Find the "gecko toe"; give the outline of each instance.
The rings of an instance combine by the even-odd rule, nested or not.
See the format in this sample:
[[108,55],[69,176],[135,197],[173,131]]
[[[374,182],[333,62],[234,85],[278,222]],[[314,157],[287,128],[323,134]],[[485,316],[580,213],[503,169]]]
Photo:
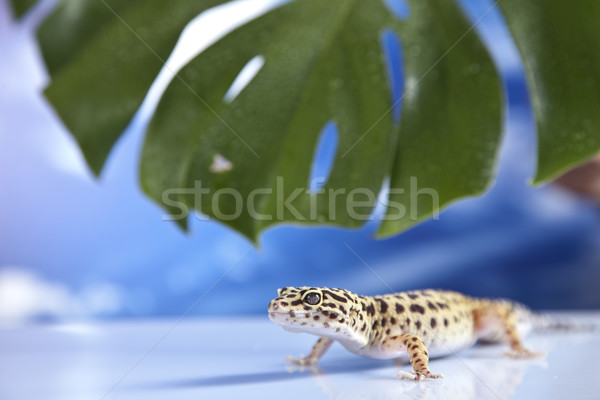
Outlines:
[[538,358],[546,356],[546,352],[535,352],[522,348],[524,349],[510,350],[506,351],[504,354],[508,357],[518,359],[523,359]]
[[427,378],[432,379],[443,379],[445,378],[443,374],[432,374],[430,373],[427,377]]
[[418,380],[418,375],[412,372],[408,371],[400,371],[397,373],[397,377],[402,379],[413,380]]
[[301,366],[311,366],[316,364],[317,360],[313,359],[315,358],[305,357],[295,358],[291,356],[287,356],[289,357],[286,357],[286,362],[296,365]]
[[416,373],[408,371],[399,371],[397,375],[398,378],[416,381],[423,381],[426,379],[443,379],[445,375],[441,374],[433,374],[428,372],[426,373]]

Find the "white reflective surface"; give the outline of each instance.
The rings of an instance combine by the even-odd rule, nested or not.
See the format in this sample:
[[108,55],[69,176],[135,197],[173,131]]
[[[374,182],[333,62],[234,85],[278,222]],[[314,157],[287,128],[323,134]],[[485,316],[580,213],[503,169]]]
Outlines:
[[[515,360],[502,357],[504,346],[478,346],[452,357],[431,361],[431,371],[445,374],[444,380],[417,383],[395,379],[397,371],[409,366],[394,366],[392,361],[372,360],[352,355],[336,344],[321,360],[321,373],[306,371],[289,371],[284,362],[285,355],[307,354],[315,339],[309,335],[289,333],[270,323],[266,317],[250,319],[187,319],[175,326],[176,320],[137,321],[16,328],[0,330],[0,399],[59,399],[63,400],[112,399],[233,399],[241,398],[328,399],[561,399],[597,399],[600,392],[600,336],[598,332],[558,333],[529,336],[525,344],[533,350],[548,352],[547,358],[535,360]],[[600,312],[576,318],[600,322]]]

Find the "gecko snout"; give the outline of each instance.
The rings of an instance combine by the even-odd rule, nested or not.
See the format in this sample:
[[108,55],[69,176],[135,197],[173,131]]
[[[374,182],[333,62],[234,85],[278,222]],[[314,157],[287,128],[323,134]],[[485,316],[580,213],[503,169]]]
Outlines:
[[289,313],[290,311],[289,307],[290,305],[288,302],[280,298],[275,298],[277,299],[273,299],[269,304],[268,309],[269,314],[274,313],[280,314]]
[[269,303],[268,310],[269,312],[273,312],[275,311],[282,312],[286,311],[284,309],[288,304],[289,303],[283,301],[278,298],[273,300]]
[[269,319],[276,323],[280,323],[285,320],[289,317],[288,311],[285,306],[289,304],[288,303],[279,299],[274,299],[269,303],[268,310]]

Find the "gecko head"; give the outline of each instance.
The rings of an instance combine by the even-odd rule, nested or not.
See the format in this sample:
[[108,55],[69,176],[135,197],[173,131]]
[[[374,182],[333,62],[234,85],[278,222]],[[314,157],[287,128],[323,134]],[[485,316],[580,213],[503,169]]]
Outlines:
[[312,287],[285,287],[278,290],[278,296],[269,303],[268,310],[270,320],[287,330],[297,332],[304,332],[324,336],[334,336],[346,330],[351,323],[357,301],[357,296],[350,292],[342,289],[336,289]]

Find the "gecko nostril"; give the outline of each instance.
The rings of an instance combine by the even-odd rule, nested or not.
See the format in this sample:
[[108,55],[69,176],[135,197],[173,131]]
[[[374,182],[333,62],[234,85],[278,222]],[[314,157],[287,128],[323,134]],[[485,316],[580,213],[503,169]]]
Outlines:
[[283,301],[281,301],[280,304],[282,307],[285,307],[289,305],[287,302]]
[[274,309],[272,310],[277,310],[279,307],[279,305],[275,303],[276,304],[273,304],[272,308]]

